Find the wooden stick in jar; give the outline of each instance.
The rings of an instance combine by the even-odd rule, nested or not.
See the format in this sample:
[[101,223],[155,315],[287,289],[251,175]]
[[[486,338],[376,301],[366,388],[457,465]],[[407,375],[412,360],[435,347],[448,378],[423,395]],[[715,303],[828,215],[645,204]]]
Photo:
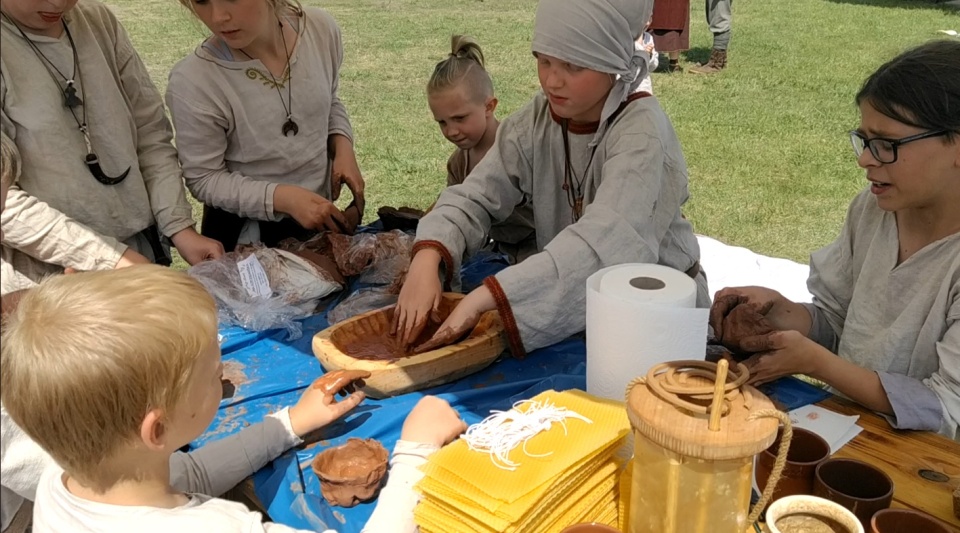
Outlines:
[[721,359],[717,364],[717,374],[714,391],[713,400],[711,407],[709,423],[708,427],[710,431],[719,431],[722,414],[724,397],[724,392],[729,364],[726,359]]

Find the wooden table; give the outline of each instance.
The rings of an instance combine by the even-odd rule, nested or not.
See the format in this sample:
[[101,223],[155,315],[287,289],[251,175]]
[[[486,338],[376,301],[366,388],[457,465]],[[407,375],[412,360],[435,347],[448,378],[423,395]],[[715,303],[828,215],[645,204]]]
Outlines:
[[878,467],[890,476],[895,486],[893,506],[917,510],[930,514],[960,529],[960,520],[953,513],[952,493],[960,484],[960,443],[931,432],[917,432],[892,429],[885,419],[848,400],[833,397],[817,404],[822,407],[846,415],[860,415],[858,423],[864,429],[861,433],[837,452],[834,457],[857,459]]

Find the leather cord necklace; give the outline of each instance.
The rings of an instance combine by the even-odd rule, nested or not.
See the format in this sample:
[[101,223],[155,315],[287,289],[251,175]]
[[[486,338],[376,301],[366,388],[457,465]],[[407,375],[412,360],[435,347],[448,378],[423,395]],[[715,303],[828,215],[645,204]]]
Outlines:
[[572,210],[573,223],[575,223],[583,216],[583,201],[585,193],[583,189],[585,179],[594,158],[597,147],[595,145],[591,151],[590,156],[582,172],[582,176],[578,177],[574,171],[571,163],[569,141],[568,135],[569,123],[568,119],[562,119],[561,124],[565,162],[564,169],[564,182],[562,188],[566,193],[568,203]]
[[[286,57],[286,70],[285,68],[287,91],[287,99],[285,102],[276,78],[270,70],[266,69],[273,83],[273,86],[277,92],[286,114],[286,120],[282,127],[282,133],[285,137],[292,133],[295,137],[299,131],[299,126],[293,119],[292,108],[292,71],[290,51],[287,46],[283,29],[283,23],[278,19],[278,23]],[[255,59],[242,49],[238,50],[251,59]]]
[[[125,180],[130,171],[131,166],[118,176],[114,177],[105,173],[100,165],[99,159],[92,146],[87,119],[87,107],[77,93],[77,81],[82,88],[83,84],[82,75],[77,48],[66,21],[61,21],[71,47],[73,58],[74,77],[68,78],[46,57],[13,18],[4,13],[2,15],[15,26],[21,35],[41,61],[48,73],[55,82],[64,98],[64,106],[69,110],[77,125],[85,142],[87,153],[85,157],[85,165],[98,182],[105,185],[116,185]],[[77,106],[83,108],[81,118],[77,115],[76,110]],[[55,73],[65,80],[65,87],[61,85]]]

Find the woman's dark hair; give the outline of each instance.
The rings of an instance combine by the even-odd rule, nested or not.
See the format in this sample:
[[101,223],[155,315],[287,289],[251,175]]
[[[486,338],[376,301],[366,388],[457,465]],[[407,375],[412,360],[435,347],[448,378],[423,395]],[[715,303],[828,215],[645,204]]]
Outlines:
[[919,128],[948,131],[947,140],[952,141],[960,132],[960,40],[935,40],[908,50],[883,65],[867,79],[856,96],[857,106],[866,101],[880,113],[900,122]]

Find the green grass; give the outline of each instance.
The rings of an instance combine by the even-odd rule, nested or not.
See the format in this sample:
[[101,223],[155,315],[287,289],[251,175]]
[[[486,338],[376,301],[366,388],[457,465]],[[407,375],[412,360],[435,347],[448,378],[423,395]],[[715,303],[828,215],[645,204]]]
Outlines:
[[[938,37],[937,29],[960,29],[960,12],[928,0],[739,0],[734,7],[733,36],[727,70],[715,77],[654,73],[654,88],[680,136],[690,173],[691,198],[684,210],[698,232],[763,253],[805,262],[809,252],[831,241],[838,233],[848,202],[866,184],[849,148],[846,132],[857,126],[858,114],[852,99],[865,77],[884,61],[908,47]],[[451,149],[437,129],[427,108],[423,88],[434,64],[447,53],[451,33],[469,33],[477,38],[484,48],[500,101],[499,116],[504,117],[524,104],[538,88],[534,62],[529,51],[535,0],[333,0],[325,2],[305,1],[306,5],[321,5],[334,15],[342,28],[346,56],[340,88],[355,129],[359,163],[368,184],[368,219],[380,205],[428,206],[444,184],[444,164]],[[161,90],[165,89],[168,70],[199,43],[206,31],[176,0],[110,0]],[[692,50],[680,59],[687,66],[708,56],[711,40],[699,1],[692,4]]]

